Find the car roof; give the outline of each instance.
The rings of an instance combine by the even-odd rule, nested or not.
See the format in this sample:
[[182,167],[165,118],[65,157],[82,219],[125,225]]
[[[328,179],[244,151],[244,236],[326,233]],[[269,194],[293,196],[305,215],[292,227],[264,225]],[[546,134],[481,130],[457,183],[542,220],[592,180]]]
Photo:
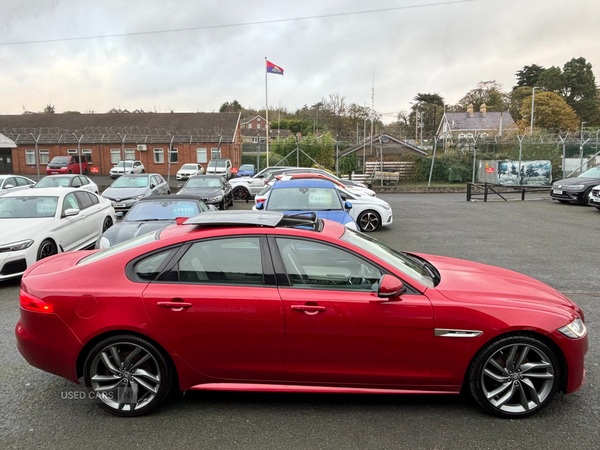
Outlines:
[[25,189],[7,193],[4,197],[25,197],[32,196],[30,197],[49,196],[63,196],[69,193],[74,192],[86,192],[91,193],[88,191],[86,191],[79,188],[63,187],[49,187],[45,188],[38,188],[34,191],[30,189]]
[[204,174],[202,175],[196,175],[189,178],[191,181],[191,179],[200,178],[224,178],[224,175],[220,174]]
[[81,176],[83,176],[87,178],[87,176],[82,174],[58,174],[56,175],[48,175],[43,177],[42,179],[47,178],[73,178]]
[[146,177],[154,175],[160,175],[156,173],[144,173],[142,174],[127,174],[121,175],[121,178],[126,177]]
[[283,180],[278,182],[273,185],[272,189],[290,188],[297,187],[313,187],[330,188],[335,189],[335,185],[330,181],[326,180],[312,179],[298,179],[294,180]]

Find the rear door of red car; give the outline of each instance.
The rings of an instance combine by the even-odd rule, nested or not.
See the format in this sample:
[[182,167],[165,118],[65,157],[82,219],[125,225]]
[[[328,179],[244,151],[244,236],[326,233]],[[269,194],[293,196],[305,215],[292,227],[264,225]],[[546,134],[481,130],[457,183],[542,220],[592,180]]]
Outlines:
[[384,272],[365,258],[341,247],[318,241],[287,237],[278,237],[269,239],[283,303],[286,325],[286,367],[288,382],[345,385],[411,387],[430,384],[433,338],[433,314],[430,299],[414,290],[410,290],[398,299],[387,301],[377,296],[377,283]]
[[237,380],[274,381],[279,382],[283,379],[284,343],[285,332],[281,300],[275,284],[273,269],[265,237],[253,235],[205,239],[185,246],[169,265],[168,274],[149,284],[143,295],[149,315],[153,323],[172,349],[194,369],[206,376],[229,381]]

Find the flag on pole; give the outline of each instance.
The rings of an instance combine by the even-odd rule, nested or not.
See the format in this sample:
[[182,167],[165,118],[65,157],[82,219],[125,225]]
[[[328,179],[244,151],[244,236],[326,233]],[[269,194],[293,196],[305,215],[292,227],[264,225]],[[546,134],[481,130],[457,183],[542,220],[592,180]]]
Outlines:
[[267,60],[267,73],[277,74],[282,75],[284,75],[284,70],[280,67],[274,64]]

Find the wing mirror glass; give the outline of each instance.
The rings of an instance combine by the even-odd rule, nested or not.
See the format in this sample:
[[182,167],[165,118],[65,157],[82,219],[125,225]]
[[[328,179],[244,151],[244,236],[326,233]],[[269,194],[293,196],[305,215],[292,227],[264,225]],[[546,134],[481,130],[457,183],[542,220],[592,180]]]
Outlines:
[[395,297],[399,296],[405,292],[406,290],[401,280],[391,275],[385,274],[380,278],[378,293],[378,297],[383,298],[388,298]]

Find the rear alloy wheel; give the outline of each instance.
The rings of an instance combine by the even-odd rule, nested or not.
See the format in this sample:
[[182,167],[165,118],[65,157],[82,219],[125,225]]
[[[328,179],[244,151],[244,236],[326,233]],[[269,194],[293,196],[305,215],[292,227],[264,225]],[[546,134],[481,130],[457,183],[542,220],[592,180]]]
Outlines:
[[369,210],[370,211],[365,211],[360,214],[357,220],[358,224],[362,232],[370,232],[374,231],[379,228],[380,224],[381,224],[381,220],[380,216],[376,212]]
[[110,217],[106,217],[104,220],[102,228],[102,233],[103,233],[109,229],[113,224],[112,218]]
[[469,372],[470,391],[477,402],[487,411],[498,416],[508,418],[523,418],[538,412],[546,406],[554,396],[560,381],[560,368],[556,357],[552,350],[541,341],[532,336],[510,336],[493,341],[482,349],[475,358]]
[[55,242],[50,239],[47,239],[42,242],[38,250],[37,261],[47,257],[57,254],[58,250]]
[[246,188],[242,187],[236,187],[233,191],[233,198],[236,200],[244,200],[248,199],[250,195],[248,190]]
[[88,355],[84,364],[84,375],[85,383],[90,391],[90,398],[94,399],[100,407],[117,416],[137,416],[147,413],[163,401],[170,391],[173,381],[174,371],[157,348],[149,342],[137,336],[121,335],[108,338],[95,346]]
[[589,196],[591,192],[592,188],[591,188],[584,192],[582,199],[581,204],[585,206],[588,206],[589,202]]

